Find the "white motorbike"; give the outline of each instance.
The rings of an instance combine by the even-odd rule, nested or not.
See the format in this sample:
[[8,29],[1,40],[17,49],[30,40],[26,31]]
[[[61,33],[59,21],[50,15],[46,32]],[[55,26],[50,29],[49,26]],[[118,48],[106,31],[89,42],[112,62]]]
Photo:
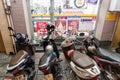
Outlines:
[[75,48],[74,41],[75,43],[76,38],[72,37],[69,37],[65,39],[61,44],[62,49],[66,59],[68,63],[70,68],[74,74],[77,80],[100,80],[100,73],[101,73],[99,68],[96,62],[91,58],[85,54],[80,52],[81,51],[77,51]]

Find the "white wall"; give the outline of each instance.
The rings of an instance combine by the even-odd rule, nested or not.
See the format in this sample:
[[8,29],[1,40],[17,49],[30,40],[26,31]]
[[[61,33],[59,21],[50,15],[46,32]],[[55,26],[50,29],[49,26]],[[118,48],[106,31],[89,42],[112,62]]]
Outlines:
[[96,28],[95,36],[98,40],[102,40],[102,35],[105,35],[103,34],[105,21],[106,17],[106,13],[107,14],[110,3],[110,0],[100,0],[103,2],[101,2],[99,11],[97,19]]

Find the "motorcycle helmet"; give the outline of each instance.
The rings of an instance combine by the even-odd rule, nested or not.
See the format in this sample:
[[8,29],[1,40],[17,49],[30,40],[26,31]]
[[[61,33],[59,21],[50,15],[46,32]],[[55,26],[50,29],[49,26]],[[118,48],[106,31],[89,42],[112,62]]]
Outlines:
[[47,31],[54,31],[55,27],[53,24],[48,24],[46,27]]
[[46,47],[46,51],[48,51],[52,52],[53,50],[53,46],[51,45],[47,45]]
[[17,39],[19,43],[24,43],[28,41],[27,36],[27,35],[19,33],[16,34],[16,39]]

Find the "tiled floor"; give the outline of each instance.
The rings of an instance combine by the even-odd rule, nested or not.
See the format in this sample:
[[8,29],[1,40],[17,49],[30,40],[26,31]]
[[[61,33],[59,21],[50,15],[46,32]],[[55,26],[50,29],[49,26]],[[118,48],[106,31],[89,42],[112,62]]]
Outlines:
[[[36,79],[34,80],[41,80],[41,79],[43,75],[38,69],[39,58],[40,59],[42,57],[43,53],[36,53],[36,62],[35,60],[36,64],[36,70],[37,68]],[[62,65],[63,74],[65,77],[66,75],[64,74],[66,74],[66,70],[67,64],[66,66],[66,61],[62,52],[60,52],[60,59],[62,59],[61,65]],[[69,79],[66,79],[66,77],[65,78],[64,80],[67,80]]]
[[[7,70],[6,72],[6,66],[9,62],[12,56],[9,56],[4,54],[0,54],[0,80],[4,80],[4,77],[7,76],[13,76],[10,74],[6,74]],[[38,66],[39,60],[42,56],[43,54],[43,52],[37,52],[36,54],[35,52],[35,56],[36,70],[36,75],[35,80],[41,80],[43,76],[42,72],[38,70]],[[67,69],[66,59],[65,61],[64,55],[61,51],[60,53],[60,58],[64,61],[61,62],[62,66],[63,74],[65,78],[64,80],[72,80],[74,79],[66,79],[69,77],[70,78],[70,75],[69,74],[71,73],[67,72],[66,67]]]
[[11,56],[9,56],[3,53],[0,53],[0,80],[4,80],[5,75],[6,77],[9,76],[13,76],[10,74],[5,73],[7,72],[6,70],[6,66],[9,62],[11,58]]

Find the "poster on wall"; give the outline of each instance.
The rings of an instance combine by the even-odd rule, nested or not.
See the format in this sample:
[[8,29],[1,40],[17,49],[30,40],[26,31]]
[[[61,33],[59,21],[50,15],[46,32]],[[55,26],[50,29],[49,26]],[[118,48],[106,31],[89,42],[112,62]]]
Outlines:
[[96,5],[98,1],[99,0],[86,0],[86,2],[92,4]]
[[55,35],[56,37],[61,36],[65,37],[66,35],[66,28],[67,30],[66,23],[66,19],[62,19],[64,20],[61,19],[60,20],[56,20],[55,23]]
[[95,26],[95,23],[96,17],[81,17],[81,19],[79,21],[79,26],[78,31],[81,32],[88,32],[94,30]]
[[39,22],[39,21],[35,23],[35,32],[37,33],[37,37],[43,36],[47,33],[46,26],[48,23],[49,22]]
[[68,35],[73,35],[77,34],[78,29],[79,25],[79,20],[68,20],[68,27],[67,31]]

